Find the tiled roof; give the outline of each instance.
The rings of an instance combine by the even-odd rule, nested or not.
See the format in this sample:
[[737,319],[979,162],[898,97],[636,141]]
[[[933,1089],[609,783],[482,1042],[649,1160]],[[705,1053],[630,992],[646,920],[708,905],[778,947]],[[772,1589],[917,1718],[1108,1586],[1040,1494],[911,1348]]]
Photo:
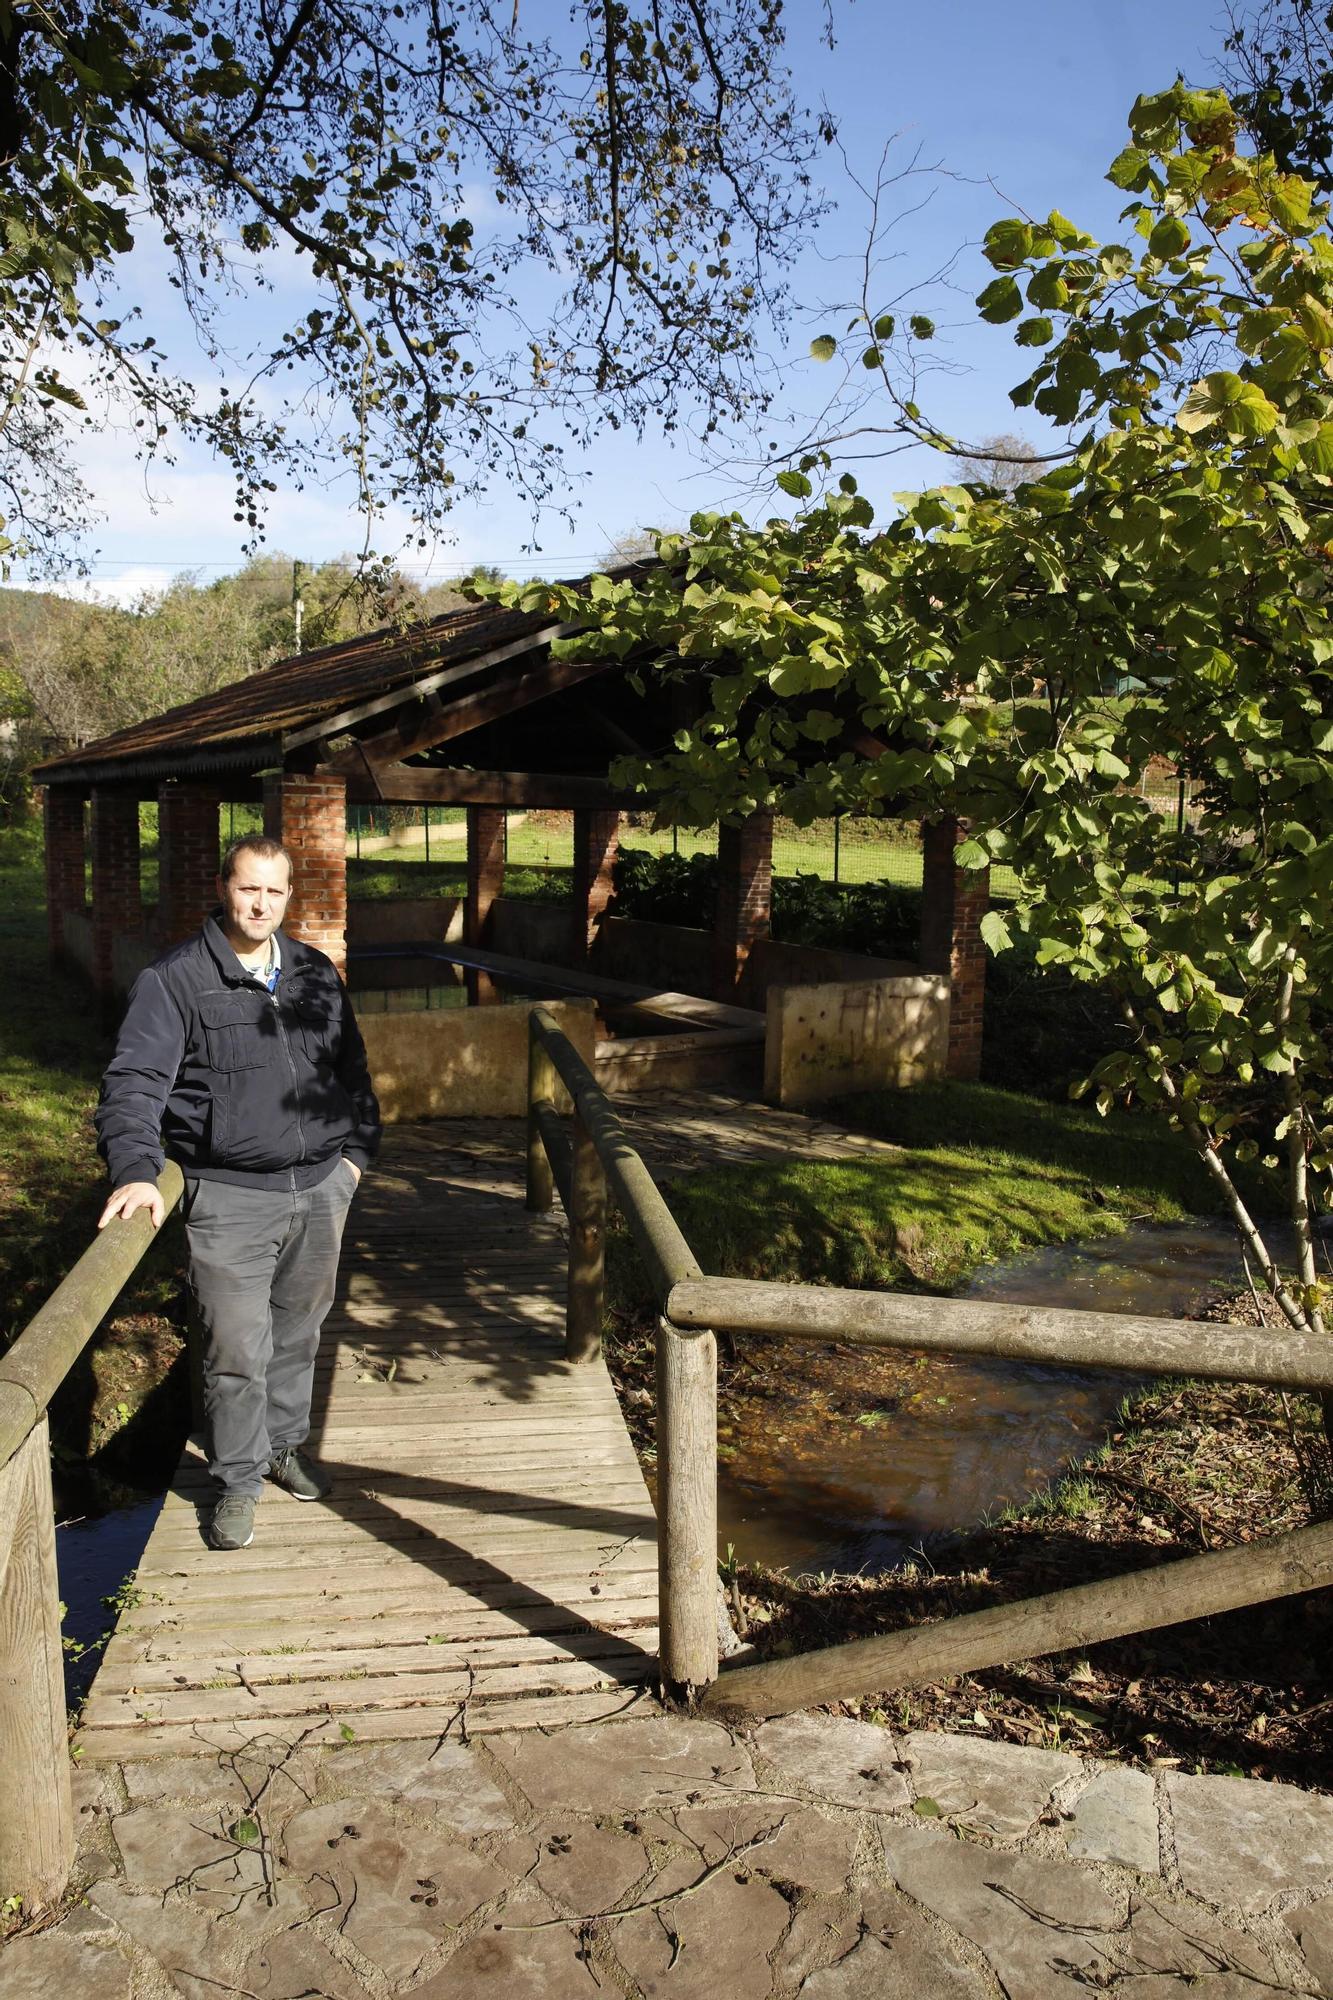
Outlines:
[[278,762],[283,737],[412,683],[429,673],[534,634],[551,625],[550,613],[525,613],[484,604],[452,611],[406,630],[391,628],[286,659],[208,695],[42,763],[33,773],[37,780],[124,775],[144,762],[165,767],[243,763],[251,751],[262,762]]

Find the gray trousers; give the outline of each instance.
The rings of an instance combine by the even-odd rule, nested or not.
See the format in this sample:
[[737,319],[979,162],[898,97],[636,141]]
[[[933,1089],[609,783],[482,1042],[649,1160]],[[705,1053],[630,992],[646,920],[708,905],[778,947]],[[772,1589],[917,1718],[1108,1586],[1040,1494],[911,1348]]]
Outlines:
[[314,1369],[321,1328],[334,1300],[342,1235],[355,1184],[354,1170],[342,1159],[319,1185],[304,1191],[260,1189],[192,1177],[186,1184],[185,1209],[192,1299],[202,1338],[204,1411],[210,1471],[225,1492],[258,1496],[270,1461],[281,1450],[303,1443],[308,1433]]

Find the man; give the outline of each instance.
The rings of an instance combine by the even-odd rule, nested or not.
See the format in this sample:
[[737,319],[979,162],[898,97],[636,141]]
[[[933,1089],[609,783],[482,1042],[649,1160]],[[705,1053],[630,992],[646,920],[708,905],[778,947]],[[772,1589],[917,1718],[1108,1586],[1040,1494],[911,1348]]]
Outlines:
[[203,1337],[204,1408],[210,1469],[221,1490],[208,1529],[215,1549],[240,1550],[252,1541],[255,1506],[266,1473],[300,1500],[322,1499],[329,1484],[300,1450],[308,1434],[314,1365],[322,1324],[333,1302],[344,1223],[355,1187],[378,1146],[381,1124],[362,1043],[345,990],[329,958],[280,931],[292,891],[292,860],[280,841],[248,835],[228,847],[217,882],[220,906],[197,934],[159,958],[135,983],[96,1113],[97,1139],[114,1187],[98,1226],[146,1207],[159,1227],[164,1205],[156,1184],[166,1154],[182,1167],[191,1292]]

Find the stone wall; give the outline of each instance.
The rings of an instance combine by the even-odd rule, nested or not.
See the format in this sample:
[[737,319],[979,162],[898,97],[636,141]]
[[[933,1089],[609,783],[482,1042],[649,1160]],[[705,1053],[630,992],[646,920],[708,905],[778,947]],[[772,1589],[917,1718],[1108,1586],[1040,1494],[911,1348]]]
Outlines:
[[915,976],[819,985],[771,987],[768,995],[765,1055],[765,1098],[786,1108],[816,1103],[838,1095],[889,1087],[904,1087],[944,1076],[948,1057],[949,981],[941,976]]

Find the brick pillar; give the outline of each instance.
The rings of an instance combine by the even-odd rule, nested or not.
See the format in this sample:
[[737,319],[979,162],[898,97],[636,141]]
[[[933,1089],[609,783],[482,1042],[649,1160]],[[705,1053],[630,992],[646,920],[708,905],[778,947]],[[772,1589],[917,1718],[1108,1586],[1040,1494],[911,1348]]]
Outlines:
[[43,796],[43,809],[49,950],[52,964],[62,963],[65,952],[64,919],[68,912],[82,912],[86,902],[84,801],[82,793],[70,787],[46,786]]
[[620,816],[619,811],[576,808],[573,815],[573,859],[571,961],[575,966],[585,961],[591,951],[603,914],[612,896],[614,868],[619,842]]
[[141,936],[143,923],[140,883],[139,800],[134,793],[93,785],[90,824],[92,875],[92,972],[94,988],[105,1003],[116,991],[113,963],[114,940],[120,935]]
[[485,944],[491,906],[504,891],[506,814],[503,809],[469,805],[467,809],[467,880],[464,919],[464,942],[478,948]]
[[966,823],[950,819],[923,824],[923,883],[920,961],[923,970],[949,975],[951,987],[947,1074],[955,1079],[976,1080],[980,1074],[984,1015],[985,949],[979,925],[989,906],[989,870],[960,870],[954,862],[954,849],[967,833]]
[[714,927],[714,998],[734,1004],[750,952],[756,941],[770,935],[773,815],[765,810],[751,814],[739,827],[722,826],[719,830],[717,897]]
[[284,926],[291,934],[328,955],[341,975],[345,973],[347,905],[346,864],[346,780],[279,773],[264,778],[264,828],[267,835],[281,840],[293,855],[294,889]]
[[159,887],[156,934],[163,949],[195,933],[217,902],[216,882],[219,860],[219,812],[222,792],[216,787],[174,781],[159,788]]

